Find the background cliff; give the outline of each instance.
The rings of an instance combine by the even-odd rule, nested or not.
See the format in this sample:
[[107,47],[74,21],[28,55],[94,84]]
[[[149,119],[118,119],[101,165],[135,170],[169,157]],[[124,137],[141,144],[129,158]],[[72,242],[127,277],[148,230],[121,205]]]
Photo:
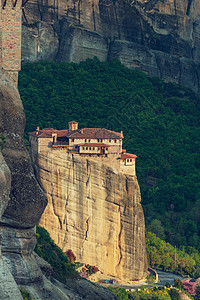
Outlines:
[[171,81],[188,86],[198,93],[200,88],[199,78],[200,46],[200,5],[198,0],[148,1],[140,0],[136,1],[120,0],[113,1],[109,0],[77,1],[30,0],[24,11],[22,58],[23,62],[48,59],[58,61],[78,62],[96,56],[101,60],[110,60],[116,57],[127,67],[140,69],[151,76],[157,76],[167,81]]
[[40,225],[46,228],[56,243],[61,247],[64,252],[70,249],[74,252],[78,261],[97,266],[102,273],[115,276],[123,280],[138,280],[144,277],[147,271],[147,265],[144,229],[145,230],[143,210],[140,203],[141,199],[140,192],[137,180],[135,176],[126,176],[105,165],[100,161],[94,161],[68,154],[64,151],[54,150],[48,153],[38,155],[38,159],[35,166],[40,184],[47,193],[48,204],[40,220]]

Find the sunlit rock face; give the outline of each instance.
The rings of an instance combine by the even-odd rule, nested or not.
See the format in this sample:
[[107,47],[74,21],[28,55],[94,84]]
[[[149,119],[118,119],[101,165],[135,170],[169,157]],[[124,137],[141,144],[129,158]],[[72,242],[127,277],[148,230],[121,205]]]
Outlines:
[[65,251],[71,249],[74,253],[78,261],[97,266],[102,273],[118,277],[123,280],[138,280],[145,277],[147,269],[145,238],[144,230],[145,230],[143,211],[140,202],[140,191],[137,180],[135,176],[127,176],[117,172],[113,169],[99,161],[97,162],[68,154],[64,151],[56,151],[52,151],[44,154],[39,154],[36,167],[39,181],[46,192],[48,199],[48,204],[39,223],[46,228],[55,242]]
[[86,299],[85,295],[90,299],[117,299],[114,294],[104,287],[95,286],[90,283],[80,280],[76,280],[69,282],[67,286],[55,280],[53,276],[51,267],[43,259],[38,257],[34,251],[36,241],[35,228],[47,203],[47,199],[39,185],[34,175],[29,156],[23,144],[23,137],[25,121],[23,108],[18,91],[14,83],[7,78],[0,71],[0,137],[3,135],[6,142],[4,149],[2,149],[2,140],[0,139],[0,300],[23,300],[22,296],[20,292],[20,288],[24,288],[31,293],[34,299],[47,300],[62,300],[75,299],[79,300]]
[[198,94],[200,90],[200,85],[199,81],[200,75],[200,2],[196,0],[161,0],[155,1],[137,0],[113,1],[107,0],[77,1],[29,0],[24,12],[24,20],[22,40],[22,58],[23,62],[48,59],[57,61],[78,62],[96,56],[103,61],[117,58],[127,67],[143,71],[150,76],[158,76],[168,82],[172,81],[190,87]]

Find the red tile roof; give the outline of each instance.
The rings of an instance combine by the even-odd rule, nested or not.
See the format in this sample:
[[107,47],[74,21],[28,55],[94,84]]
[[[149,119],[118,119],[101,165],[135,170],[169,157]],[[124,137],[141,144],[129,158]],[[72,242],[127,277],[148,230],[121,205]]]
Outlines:
[[125,159],[136,158],[138,157],[134,154],[126,153],[121,155],[120,159]]
[[77,124],[79,123],[75,121],[71,121],[67,124]]
[[71,138],[83,138],[104,139],[121,139],[123,138],[121,134],[121,133],[116,132],[112,131],[102,128],[83,128],[85,129],[80,129],[73,131],[69,132],[68,137]]
[[103,143],[84,143],[82,144],[78,144],[78,146],[82,146],[95,147],[109,147],[111,146]]
[[87,128],[79,129],[71,131],[65,130],[56,130],[52,128],[44,128],[44,129],[36,131],[29,133],[29,135],[34,136],[40,138],[45,138],[52,137],[52,133],[56,133],[58,137],[65,137],[71,138],[92,139],[122,139],[123,137],[123,133],[116,132],[112,131],[102,128]]
[[46,128],[44,129],[28,133],[30,134],[28,135],[34,136],[40,138],[48,138],[52,137],[52,134],[57,134],[57,137],[63,137],[67,136],[68,132],[68,130],[56,130],[52,128]]

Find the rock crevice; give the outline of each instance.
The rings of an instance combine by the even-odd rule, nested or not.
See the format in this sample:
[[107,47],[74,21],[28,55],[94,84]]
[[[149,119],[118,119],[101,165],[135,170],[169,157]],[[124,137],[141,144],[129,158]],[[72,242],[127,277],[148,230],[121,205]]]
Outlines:
[[41,185],[45,191],[48,199],[48,204],[40,220],[40,224],[47,229],[54,241],[65,251],[71,249],[77,257],[77,261],[97,266],[101,272],[107,274],[121,278],[123,280],[139,280],[145,276],[147,268],[144,228],[144,217],[141,205],[140,191],[136,177],[125,175],[116,171],[103,163],[80,157],[73,157],[65,151],[49,151],[51,152],[38,154],[37,162],[35,166],[38,179]]

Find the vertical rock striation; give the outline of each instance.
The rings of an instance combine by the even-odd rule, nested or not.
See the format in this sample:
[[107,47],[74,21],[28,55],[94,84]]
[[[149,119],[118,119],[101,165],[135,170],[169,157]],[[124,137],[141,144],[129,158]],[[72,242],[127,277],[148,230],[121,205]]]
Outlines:
[[39,181],[41,185],[46,192],[48,200],[48,204],[40,220],[40,224],[46,228],[56,243],[61,247],[63,251],[72,250],[76,256],[78,261],[97,266],[101,272],[117,277],[123,280],[139,280],[145,276],[147,269],[144,216],[140,201],[141,200],[139,186],[136,177],[132,176],[126,176],[116,171],[103,163],[90,160],[68,154],[64,151],[54,150],[48,153],[39,154],[36,167]]
[[22,57],[24,62],[48,59],[52,59],[58,62],[64,61],[77,63],[86,59],[96,56],[103,61],[117,58],[127,67],[143,71],[150,76],[158,76],[167,82],[172,81],[189,87],[198,94],[200,90],[200,22],[200,0],[148,0],[127,0],[123,1],[119,0],[113,1],[107,0],[77,1],[29,0],[24,12],[24,22],[22,40]]
[[[47,203],[47,200],[34,175],[30,160],[23,144],[23,136],[25,120],[23,108],[18,91],[14,84],[0,72],[0,137],[2,133],[6,139],[5,149],[0,149],[0,300],[23,300],[19,288],[20,287],[25,288],[33,295],[34,299],[49,300],[85,299],[83,293],[87,291],[88,299],[117,299],[112,293],[103,287],[93,286],[88,282],[85,286],[81,281],[74,280],[73,287],[68,287],[58,282],[52,277],[52,273],[48,264],[34,253],[36,241],[35,232],[35,226],[38,222]],[[47,270],[45,274],[41,270]],[[49,274],[46,279],[46,273]]]

